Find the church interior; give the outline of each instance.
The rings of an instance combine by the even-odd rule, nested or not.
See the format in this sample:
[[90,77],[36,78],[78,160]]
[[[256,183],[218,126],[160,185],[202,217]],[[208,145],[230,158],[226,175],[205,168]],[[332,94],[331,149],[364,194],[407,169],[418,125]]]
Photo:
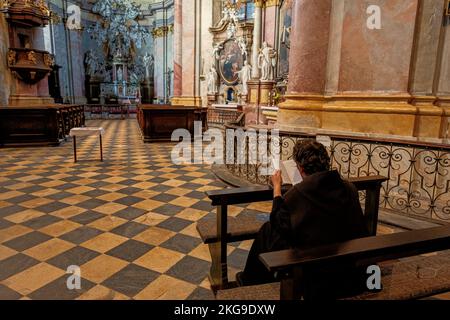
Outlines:
[[[450,300],[450,0],[0,0],[0,233],[0,300],[302,300],[319,285],[306,275],[313,269],[322,270],[350,262],[375,266],[372,286],[366,292],[344,298],[354,300]],[[356,188],[371,237],[301,249],[291,248],[263,253],[258,258],[276,276],[271,283],[243,286],[238,281],[260,228],[270,220],[274,199],[271,174],[263,171],[275,156],[282,164],[292,161],[298,142],[314,139],[326,148],[332,168]]]

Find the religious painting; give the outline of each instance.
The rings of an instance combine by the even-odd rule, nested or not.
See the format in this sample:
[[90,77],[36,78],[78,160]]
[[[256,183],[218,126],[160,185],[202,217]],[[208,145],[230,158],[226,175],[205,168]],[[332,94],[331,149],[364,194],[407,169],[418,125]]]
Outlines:
[[279,46],[279,53],[278,74],[284,78],[288,76],[289,70],[289,61],[290,41],[290,37],[292,25],[292,12],[293,0],[284,0],[281,7],[280,14],[280,28],[279,35],[280,33]]
[[219,62],[219,71],[220,75],[224,82],[228,85],[233,85],[237,83],[239,78],[238,72],[243,68],[244,58],[238,43],[233,39],[227,41],[223,44],[223,48],[220,53]]

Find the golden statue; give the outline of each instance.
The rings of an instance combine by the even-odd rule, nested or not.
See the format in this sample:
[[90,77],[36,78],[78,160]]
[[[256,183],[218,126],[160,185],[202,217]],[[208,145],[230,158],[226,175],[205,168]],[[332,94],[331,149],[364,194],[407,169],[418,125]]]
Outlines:
[[29,51],[27,55],[27,60],[30,62],[34,64],[37,64],[36,53],[33,51]]
[[3,10],[8,9],[10,4],[8,0],[0,0],[0,10]]
[[16,58],[17,56],[15,51],[11,50],[9,50],[8,55],[8,65],[11,66],[15,65],[16,63]]
[[44,54],[44,64],[48,67],[53,67],[55,62],[54,61],[54,57],[50,54]]

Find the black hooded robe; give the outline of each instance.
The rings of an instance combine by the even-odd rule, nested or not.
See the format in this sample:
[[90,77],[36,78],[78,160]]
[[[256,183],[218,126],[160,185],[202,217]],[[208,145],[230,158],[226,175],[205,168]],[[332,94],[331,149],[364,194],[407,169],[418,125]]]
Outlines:
[[[298,247],[308,248],[365,237],[369,235],[359,200],[358,192],[353,184],[342,179],[337,171],[326,171],[307,176],[303,181],[293,187],[282,197],[278,197],[273,200],[273,207],[270,216],[270,221],[263,225],[251,248],[242,278],[245,285],[266,283],[275,281],[274,275],[268,272],[257,256],[262,253]],[[331,283],[329,278],[324,277],[323,272],[320,277],[311,282],[313,289],[310,293],[310,297],[326,296],[335,297],[336,293],[330,292],[324,286],[342,286],[342,284]],[[357,275],[361,280],[361,271],[347,270],[350,274]],[[341,280],[345,281],[345,277],[339,276]],[[347,279],[349,283],[355,280]]]

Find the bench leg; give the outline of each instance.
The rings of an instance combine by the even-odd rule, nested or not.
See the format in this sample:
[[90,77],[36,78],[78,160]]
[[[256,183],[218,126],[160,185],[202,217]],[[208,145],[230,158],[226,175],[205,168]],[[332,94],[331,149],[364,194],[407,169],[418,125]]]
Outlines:
[[377,236],[377,229],[379,209],[379,205],[381,188],[381,184],[380,184],[374,188],[367,189],[366,193],[365,206],[365,213],[367,217],[368,224],[368,228],[371,236]]
[[282,279],[280,285],[280,300],[301,300],[305,292],[304,283],[303,270],[300,268],[293,268],[291,277]]
[[100,157],[102,163],[103,161],[103,152],[102,148],[103,150],[102,145],[102,135],[99,136],[100,140]]
[[74,163],[78,162],[77,161],[77,157],[76,144],[76,136],[73,136],[73,140],[74,156]]
[[218,290],[225,289],[228,283],[227,263],[226,256],[224,260],[221,254],[221,243],[215,243],[209,244],[209,248],[211,256],[212,262],[210,270],[209,278],[211,285],[212,290],[215,292]]
[[215,243],[209,244],[209,248],[211,255],[212,261],[212,265],[210,271],[210,280],[213,291],[224,289],[229,285],[228,281],[227,264],[227,243],[226,239],[227,231],[227,208],[226,204],[221,206],[217,206],[217,226],[218,238],[219,242]]

